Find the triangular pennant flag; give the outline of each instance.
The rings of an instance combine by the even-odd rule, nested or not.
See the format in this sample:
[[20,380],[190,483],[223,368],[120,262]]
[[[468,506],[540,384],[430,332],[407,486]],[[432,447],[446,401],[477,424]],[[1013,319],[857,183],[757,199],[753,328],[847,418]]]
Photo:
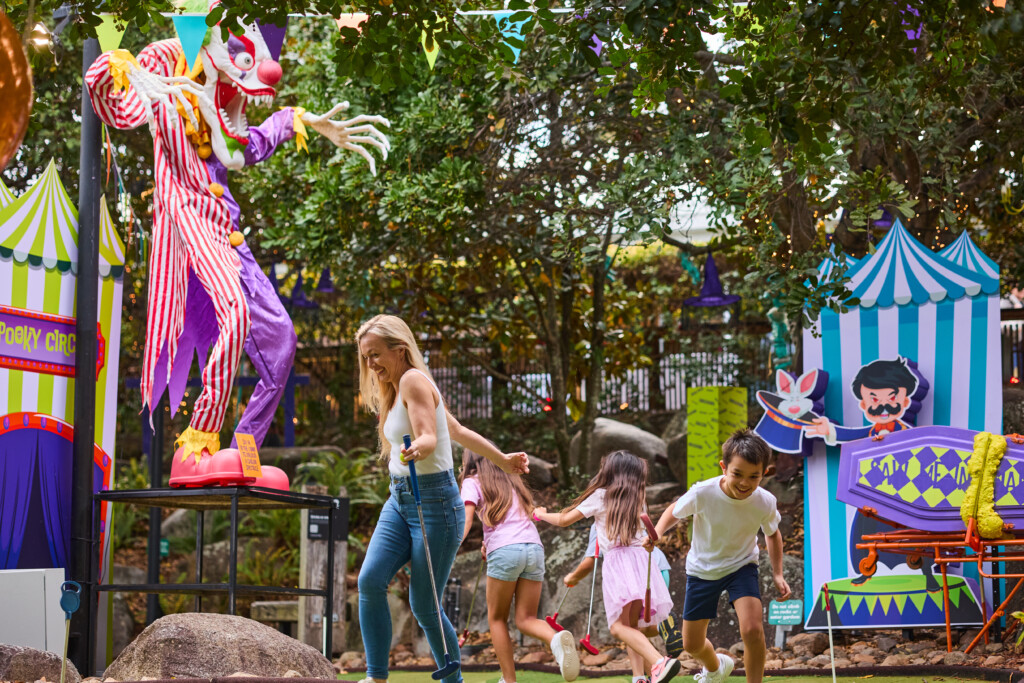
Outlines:
[[911,601],[917,609],[919,613],[923,611],[924,605],[927,598],[927,594],[920,592],[914,592],[909,595]]
[[841,610],[848,600],[850,595],[844,593],[832,592],[832,600],[834,608],[837,613]]
[[440,46],[435,32],[433,39],[433,49],[428,49],[427,42],[427,35],[424,29],[421,33],[421,42],[430,70],[433,70],[439,51]]
[[107,14],[102,14],[100,25],[96,27],[96,31],[99,44],[102,51],[106,52],[117,49],[120,45],[123,36],[128,25],[118,22],[113,15]]
[[258,27],[273,59],[279,61],[281,52],[287,29],[287,17],[284,26],[279,26],[269,23],[258,23]]
[[887,614],[892,602],[893,598],[892,594],[884,594],[879,596],[880,601],[883,615]]
[[878,602],[878,595],[866,595],[865,598],[867,603],[869,615],[873,614],[876,606]]
[[[522,33],[522,28],[526,20],[514,22],[507,19],[513,15],[513,12],[495,12],[493,16],[497,24],[499,31],[507,38],[513,38],[522,41],[524,37]],[[514,63],[517,63],[522,49],[514,46],[505,40],[505,45],[511,49],[514,55]]]
[[855,614],[861,603],[863,602],[864,596],[860,595],[850,595],[851,614]]
[[942,592],[935,591],[937,592],[927,594],[932,601],[938,609],[943,610],[944,608]]
[[361,24],[365,22],[368,18],[368,15],[364,13],[352,13],[348,14],[344,14],[337,18],[336,22],[339,29],[347,27],[361,32]]
[[603,43],[595,33],[592,38],[590,49],[599,57],[603,48]]
[[907,598],[907,594],[898,594],[894,596],[896,608],[898,613],[902,614]]
[[949,593],[949,599],[953,606],[954,607],[959,607],[959,603],[961,595],[961,590],[960,586],[955,588],[950,588]]
[[194,67],[195,61],[203,45],[208,29],[205,16],[193,15],[173,15],[172,20],[190,70]]

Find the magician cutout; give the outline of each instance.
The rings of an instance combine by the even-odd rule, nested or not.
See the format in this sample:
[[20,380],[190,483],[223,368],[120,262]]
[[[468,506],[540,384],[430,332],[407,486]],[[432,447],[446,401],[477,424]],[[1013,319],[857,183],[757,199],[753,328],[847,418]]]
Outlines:
[[804,428],[807,437],[822,438],[828,446],[869,437],[882,438],[886,434],[912,428],[921,403],[929,388],[928,383],[918,371],[915,362],[898,356],[896,359],[879,359],[861,367],[850,387],[869,426],[846,427],[835,424],[826,417],[817,417],[811,420],[813,424]]

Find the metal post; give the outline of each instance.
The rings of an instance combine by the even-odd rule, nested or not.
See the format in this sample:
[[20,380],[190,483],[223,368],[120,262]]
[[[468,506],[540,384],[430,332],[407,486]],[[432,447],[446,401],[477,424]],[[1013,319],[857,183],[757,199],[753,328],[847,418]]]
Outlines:
[[[195,582],[199,584],[203,583],[204,536],[205,525],[204,512],[202,509],[197,509],[195,518],[196,520],[196,548],[195,571]],[[197,593],[194,600],[195,608],[195,612],[202,612],[202,593]]]
[[[157,405],[152,415],[153,434],[151,439],[147,465],[149,470],[151,490],[162,487],[162,467],[164,440],[164,408],[167,400],[162,399]],[[160,564],[161,512],[158,507],[149,507],[149,517],[147,583],[156,584],[160,582]],[[147,594],[146,625],[151,624],[162,616],[158,594]],[[148,432],[148,424],[144,427]]]
[[238,535],[238,515],[239,493],[238,487],[233,487],[231,495],[230,520],[229,571],[228,600],[229,600],[228,609],[230,615],[236,615],[237,565]]
[[[93,617],[96,607],[91,557],[93,535],[99,531],[92,528],[93,478],[93,453],[95,437],[95,399],[97,352],[99,218],[101,160],[100,121],[93,111],[87,88],[83,83],[79,194],[78,265],[76,312],[76,371],[74,397],[75,402],[71,505],[71,551],[69,576],[82,585],[81,599],[83,606],[72,618],[69,653],[78,671],[93,673]],[[83,51],[83,77],[100,53],[98,41],[91,38],[85,40]]]
[[290,448],[295,446],[295,393],[297,381],[294,362],[290,369],[284,393],[284,446]]
[[323,627],[323,654],[329,660],[333,660],[334,601],[335,543],[334,534],[337,512],[340,504],[338,498],[332,498],[328,516],[327,557],[325,592],[325,613]]

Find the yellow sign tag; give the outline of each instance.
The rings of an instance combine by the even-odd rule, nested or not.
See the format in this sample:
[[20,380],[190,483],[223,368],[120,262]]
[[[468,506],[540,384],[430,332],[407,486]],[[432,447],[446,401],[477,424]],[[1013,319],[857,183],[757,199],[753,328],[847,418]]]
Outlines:
[[237,444],[244,476],[249,477],[262,478],[261,466],[257,447],[253,436],[249,434],[236,433],[235,437]]

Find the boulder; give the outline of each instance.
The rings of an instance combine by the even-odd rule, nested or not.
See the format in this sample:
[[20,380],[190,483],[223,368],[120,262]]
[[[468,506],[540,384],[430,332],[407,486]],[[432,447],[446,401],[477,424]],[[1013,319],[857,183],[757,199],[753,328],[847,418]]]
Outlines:
[[[0,681],[36,681],[43,678],[49,681],[60,681],[62,665],[62,656],[50,652],[27,647],[0,644]],[[66,666],[65,681],[71,683],[80,683],[81,677],[74,664],[68,661]]]
[[555,465],[533,455],[529,455],[529,473],[523,477],[527,484],[534,490],[540,490],[546,488],[555,482]]
[[[646,488],[646,501],[648,506],[652,506],[670,503],[674,501],[685,492],[683,486],[678,483],[672,482],[648,485]],[[658,519],[651,517],[656,521]]]
[[162,679],[175,678],[210,678],[223,677],[239,672],[262,677],[282,677],[290,670],[298,671],[304,678],[335,679],[335,673],[331,662],[315,649],[256,621],[236,616],[216,614],[185,613],[165,616],[147,627],[106,670],[104,677],[124,681],[141,680],[145,677]]
[[669,422],[661,433],[661,437],[665,442],[669,442],[681,435],[684,436],[687,434],[687,421],[688,415],[685,407],[675,412]]
[[184,509],[176,509],[161,522],[160,530],[162,538],[181,537],[189,537],[194,538],[195,534],[195,511]]
[[814,657],[824,652],[828,648],[829,643],[827,634],[817,631],[812,632],[806,632],[795,635],[787,640],[786,646],[796,654],[802,656]]
[[667,447],[667,451],[668,467],[677,481],[684,486],[687,486],[687,451],[688,445],[686,432],[677,435],[666,441]]
[[627,450],[647,461],[652,470],[649,482],[654,483],[665,479],[661,474],[655,477],[654,467],[667,470],[667,448],[665,442],[659,437],[634,426],[606,418],[596,418],[591,443],[590,452],[584,456],[580,451],[580,434],[575,435],[570,444],[570,461],[579,465],[582,471],[591,474],[598,472],[601,459],[607,454],[617,450]]

